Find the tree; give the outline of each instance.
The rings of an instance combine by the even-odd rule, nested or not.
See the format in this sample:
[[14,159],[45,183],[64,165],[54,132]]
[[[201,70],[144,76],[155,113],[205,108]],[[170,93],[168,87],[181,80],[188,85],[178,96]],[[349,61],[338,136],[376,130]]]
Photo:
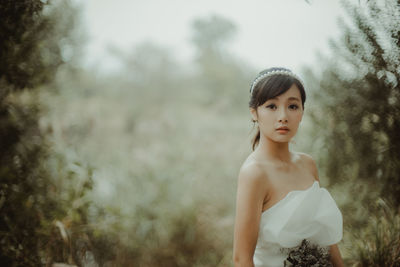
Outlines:
[[[389,1],[368,1],[362,4],[351,4],[347,1],[343,3],[352,22],[351,26],[340,20],[343,35],[340,40],[331,42],[334,59],[325,58],[322,62],[327,62],[319,78],[316,74],[310,84],[320,85],[314,97],[319,107],[313,111],[313,120],[323,129],[319,136],[323,138],[324,159],[323,164],[326,168],[326,174],[332,183],[349,181],[353,183],[354,198],[362,198],[373,199],[379,196],[392,202],[397,207],[400,203],[400,43],[400,1],[393,0]],[[361,194],[361,188],[367,189],[368,194]]]
[[241,62],[233,55],[229,51],[229,41],[232,40],[236,32],[236,27],[232,22],[225,18],[214,15],[209,17],[195,20],[192,25],[193,29],[192,41],[196,49],[197,54],[196,61],[196,65],[199,75],[195,84],[199,87],[194,90],[203,91],[205,96],[203,101],[207,104],[224,103],[224,105],[243,105],[243,99],[247,99],[250,85],[248,81],[251,80],[251,68]]
[[192,38],[193,42],[197,48],[199,54],[206,53],[224,54],[226,43],[233,38],[236,32],[236,28],[234,24],[230,21],[222,17],[214,15],[206,19],[198,19],[193,22],[193,26],[194,34]]
[[341,199],[341,209],[344,215],[345,231],[344,239],[351,243],[349,252],[350,258],[348,263],[357,266],[398,266],[400,238],[398,234],[400,213],[398,208],[400,203],[400,28],[400,0],[390,0],[388,1],[369,1],[353,4],[348,1],[343,2],[351,23],[345,23],[343,19],[339,22],[343,32],[341,38],[331,42],[333,56],[321,57],[320,62],[325,63],[319,73],[307,70],[306,75],[312,93],[311,98],[315,105],[310,107],[313,121],[319,130],[313,143],[320,148],[320,161],[323,171],[322,176],[327,176],[330,183],[336,185],[339,190],[346,191],[347,199]]
[[[85,192],[91,188],[91,176],[90,169],[79,167],[79,163],[73,163],[87,173],[81,177],[66,166],[64,156],[53,153],[39,126],[39,119],[41,108],[35,95],[35,91],[52,81],[59,66],[64,63],[63,46],[68,45],[68,38],[71,28],[72,15],[64,21],[66,15],[75,13],[68,2],[57,2],[56,4],[38,0],[20,0],[18,1],[1,1],[0,6],[0,62],[0,135],[0,207],[2,216],[0,218],[0,261],[3,266],[37,266],[57,260],[63,261],[69,258],[75,263],[79,263],[78,255],[69,233],[65,231],[63,219],[70,218],[72,225],[85,223],[87,216],[86,211],[89,203],[84,199]],[[71,187],[72,182],[76,187]],[[78,179],[80,183],[76,186]]]

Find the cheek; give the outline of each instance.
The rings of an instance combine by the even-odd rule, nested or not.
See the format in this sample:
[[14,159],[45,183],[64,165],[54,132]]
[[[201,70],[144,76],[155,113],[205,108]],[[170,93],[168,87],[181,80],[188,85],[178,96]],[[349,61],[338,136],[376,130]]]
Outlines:
[[275,124],[275,120],[276,121],[274,117],[272,116],[265,116],[263,119],[263,126],[269,128],[267,127],[271,127],[273,128]]
[[302,115],[302,112],[295,112],[293,113],[292,114],[292,120],[295,121],[301,121],[303,113]]
[[266,121],[271,121],[269,120],[273,119],[273,115],[269,112],[267,111],[269,110],[262,109],[264,110],[260,110],[258,113],[259,120]]

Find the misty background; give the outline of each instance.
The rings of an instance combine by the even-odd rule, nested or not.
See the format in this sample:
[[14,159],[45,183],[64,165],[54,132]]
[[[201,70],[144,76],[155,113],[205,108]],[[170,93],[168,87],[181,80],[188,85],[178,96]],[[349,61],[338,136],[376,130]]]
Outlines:
[[273,66],[289,67],[305,81],[307,97],[303,122],[290,148],[310,154],[317,161],[321,185],[329,190],[342,211],[344,219],[344,239],[338,244],[346,264],[352,266],[400,266],[400,193],[400,84],[400,1],[249,1],[245,2],[211,1],[193,2],[180,0],[168,1],[53,1],[21,0],[18,5],[0,3],[0,52],[0,117],[1,121],[0,194],[0,259],[4,266],[154,266],[232,266],[233,230],[237,177],[240,166],[251,150],[251,139],[255,133],[248,107],[250,85],[260,70]]

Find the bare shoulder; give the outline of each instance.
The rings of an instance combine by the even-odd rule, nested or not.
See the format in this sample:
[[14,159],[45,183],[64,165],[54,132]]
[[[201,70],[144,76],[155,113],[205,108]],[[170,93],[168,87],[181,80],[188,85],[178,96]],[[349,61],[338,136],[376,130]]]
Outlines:
[[306,167],[307,168],[311,171],[317,181],[319,181],[318,173],[318,169],[315,160],[309,154],[302,152],[295,152],[300,158],[302,162],[303,162]]
[[301,160],[310,164],[315,163],[315,162],[311,155],[308,154],[303,152],[294,152],[295,154],[299,156]]
[[242,165],[239,171],[239,175],[238,179],[241,180],[245,179],[248,180],[262,180],[265,175],[265,172],[261,165],[257,163],[253,162],[249,163],[247,163]]
[[267,185],[268,179],[267,174],[265,170],[261,164],[255,162],[251,162],[249,163],[243,164],[241,168],[240,169],[238,177],[238,183],[241,184],[245,184],[249,185],[250,184],[254,186],[261,186],[263,187]]

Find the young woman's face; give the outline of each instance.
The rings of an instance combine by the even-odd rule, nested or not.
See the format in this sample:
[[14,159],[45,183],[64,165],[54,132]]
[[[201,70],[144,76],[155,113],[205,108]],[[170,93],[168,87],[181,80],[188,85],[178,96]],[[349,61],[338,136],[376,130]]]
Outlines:
[[[260,130],[260,134],[276,142],[289,142],[292,137],[296,134],[299,125],[302,119],[303,111],[300,92],[297,86],[294,83],[286,92],[272,99],[267,100],[265,103],[257,107],[257,111],[251,107],[251,112],[254,120],[257,120]],[[287,127],[287,130],[279,130],[280,127]]]

